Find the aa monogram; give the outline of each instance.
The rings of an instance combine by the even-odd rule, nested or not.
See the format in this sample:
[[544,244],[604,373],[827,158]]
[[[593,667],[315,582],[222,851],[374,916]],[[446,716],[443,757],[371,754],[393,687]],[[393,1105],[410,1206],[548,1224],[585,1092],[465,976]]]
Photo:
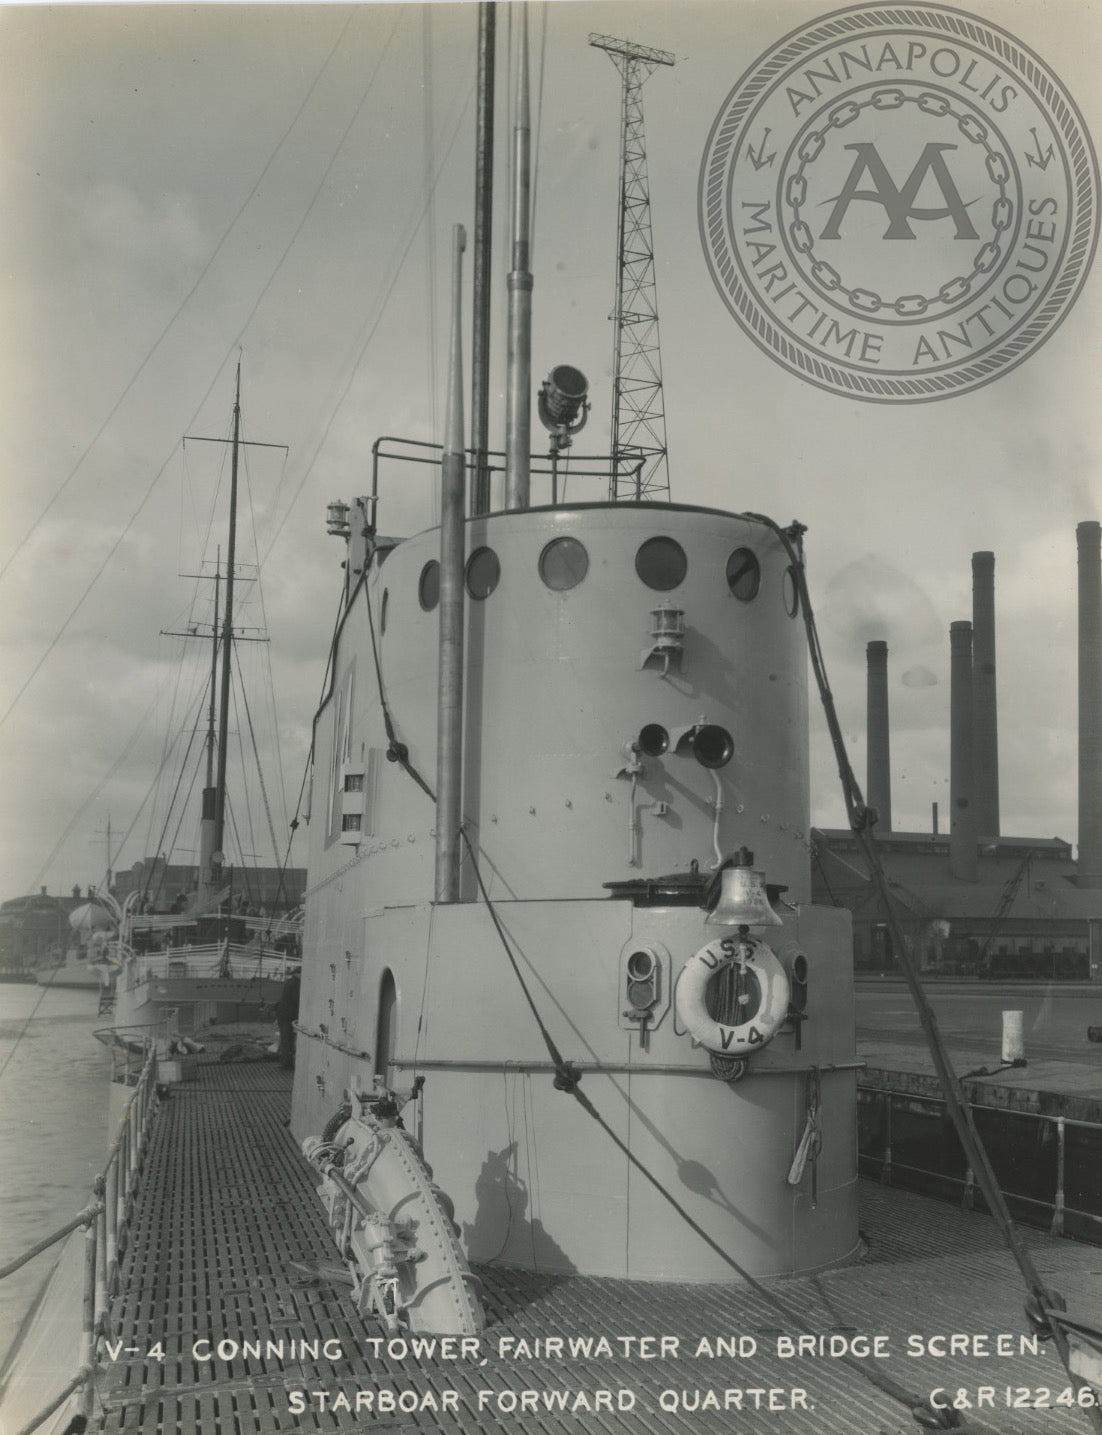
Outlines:
[[820,387],[872,402],[929,401],[977,389],[1026,359],[1055,329],[1073,305],[1090,267],[1098,232],[1098,165],[1074,102],[1042,61],[1011,36],[982,20],[945,7],[874,5],[834,12],[789,35],[755,64],[733,89],[714,123],[703,159],[699,190],[701,235],[713,280],[732,314],[756,343],[786,368]]

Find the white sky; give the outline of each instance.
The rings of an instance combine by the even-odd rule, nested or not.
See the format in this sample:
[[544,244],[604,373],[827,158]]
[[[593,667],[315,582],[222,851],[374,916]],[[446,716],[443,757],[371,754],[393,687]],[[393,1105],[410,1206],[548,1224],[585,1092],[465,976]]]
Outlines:
[[[242,348],[245,436],[291,448],[249,454],[241,559],[255,558],[249,507],[255,516],[271,647],[249,649],[249,662],[274,674],[275,718],[254,691],[252,719],[266,748],[277,725],[289,804],[294,809],[337,600],[341,546],[324,534],[325,503],[368,490],[371,441],[381,432],[441,437],[450,225],[472,222],[475,7],[474,5],[10,7],[0,10],[0,169],[3,187],[0,471],[0,897],[101,880],[108,818],[115,837],[134,826],[116,865],[128,866],[157,845],[164,810],[142,802],[208,657],[199,643],[171,717],[179,641],[160,634],[187,621],[199,561],[219,540],[207,536],[220,452],[180,437],[228,433],[236,350]],[[580,448],[607,446],[620,80],[607,57],[585,43],[591,29],[673,51],[680,61],[647,81],[645,105],[673,498],[806,522],[810,580],[830,673],[859,778],[864,781],[864,643],[879,636],[890,642],[894,825],[925,828],[933,801],[948,800],[948,625],[971,614],[971,552],[995,550],[1003,832],[1076,838],[1075,522],[1101,516],[1098,377],[1102,273],[1093,272],[1069,318],[1027,363],[975,394],[918,406],[858,404],[813,388],[766,359],[734,323],[710,282],[696,227],[697,173],[710,126],[740,73],[787,32],[835,5],[783,0],[599,4],[530,5],[535,87],[542,85],[534,265],[534,378],[567,361],[589,374],[595,409]],[[1102,13],[1086,0],[975,0],[965,8],[1006,28],[1051,65],[1102,142]],[[842,823],[834,765],[817,714],[812,735],[813,821]],[[424,521],[395,507],[379,516],[385,533]],[[266,771],[278,838],[287,834],[272,763]],[[243,845],[271,861],[263,815]],[[500,223],[495,234],[498,305],[504,268]],[[901,682],[919,667],[938,679],[926,687]],[[501,404],[493,405],[491,442],[500,446]],[[239,621],[260,622],[255,596]]]

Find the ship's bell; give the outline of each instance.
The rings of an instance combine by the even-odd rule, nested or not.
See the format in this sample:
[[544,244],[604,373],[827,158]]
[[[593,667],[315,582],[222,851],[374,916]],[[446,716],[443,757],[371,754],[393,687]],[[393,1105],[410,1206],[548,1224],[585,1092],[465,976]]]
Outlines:
[[715,906],[705,919],[706,924],[728,926],[762,927],[784,925],[770,905],[765,886],[764,873],[745,866],[736,866],[722,870],[720,896]]

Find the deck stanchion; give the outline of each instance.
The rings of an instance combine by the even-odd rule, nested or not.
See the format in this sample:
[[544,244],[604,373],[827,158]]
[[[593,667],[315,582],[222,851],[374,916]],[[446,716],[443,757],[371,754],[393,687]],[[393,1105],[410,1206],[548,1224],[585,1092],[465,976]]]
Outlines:
[[147,1073],[144,1068],[137,1087],[135,1106],[135,1119],[137,1136],[135,1166],[139,1171],[144,1157],[147,1135],[148,1093]]
[[126,1246],[128,1203],[128,1125],[124,1122],[121,1127],[119,1144],[116,1156],[116,1162],[118,1174],[118,1242],[120,1255],[125,1252]]
[[114,1294],[118,1277],[118,1202],[117,1155],[111,1154],[105,1173],[105,1238],[106,1278],[108,1295]]
[[1062,1236],[1064,1230],[1065,1188],[1066,1128],[1065,1117],[1057,1117],[1057,1167],[1053,1217],[1050,1230],[1053,1235]]
[[95,1391],[92,1376],[94,1365],[98,1217],[94,1215],[86,1226],[82,1326],[80,1352],[80,1368],[85,1377],[82,1405],[83,1414],[90,1419],[92,1415]]
[[106,1183],[102,1176],[96,1179],[94,1190],[98,1203],[98,1208],[95,1220],[96,1236],[95,1240],[96,1254],[94,1316],[94,1333],[97,1340],[105,1332],[108,1306],[106,1233],[107,1213],[105,1199]]
[[99,1339],[110,1335],[110,1301],[118,1285],[121,1255],[126,1248],[131,1205],[138,1191],[142,1155],[152,1135],[152,1122],[157,1113],[155,1053],[150,1050],[100,1175],[93,1182],[93,1201],[71,1221],[0,1269],[0,1279],[16,1271],[38,1255],[80,1229],[84,1229],[84,1243],[79,1368],[62,1390],[16,1435],[31,1435],[79,1391],[80,1405],[73,1418],[74,1429],[78,1416],[88,1423],[92,1416],[96,1397],[95,1378]]
[[135,1192],[138,1166],[139,1142],[139,1130],[137,1122],[137,1103],[133,1102],[129,1108],[128,1118],[128,1202],[132,1201]]
[[891,1185],[892,1157],[892,1093],[889,1089],[885,1094],[885,1142],[881,1174],[881,1184]]
[[136,1119],[137,1115],[136,1102],[130,1106],[128,1129],[128,1173],[127,1192],[128,1212],[137,1193],[139,1169],[139,1143],[140,1133]]

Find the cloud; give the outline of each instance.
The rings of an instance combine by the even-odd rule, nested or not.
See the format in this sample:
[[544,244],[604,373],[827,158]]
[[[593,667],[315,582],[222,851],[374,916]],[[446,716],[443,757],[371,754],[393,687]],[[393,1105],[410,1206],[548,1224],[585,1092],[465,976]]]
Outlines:
[[903,686],[911,688],[925,688],[938,686],[938,677],[927,667],[920,664],[907,669],[902,675],[900,681]]
[[867,554],[845,566],[829,580],[818,608],[825,624],[832,632],[856,646],[862,646],[871,640],[885,640],[892,646],[908,647],[934,641],[939,635],[941,626],[935,607],[918,583],[886,560],[873,554]]

